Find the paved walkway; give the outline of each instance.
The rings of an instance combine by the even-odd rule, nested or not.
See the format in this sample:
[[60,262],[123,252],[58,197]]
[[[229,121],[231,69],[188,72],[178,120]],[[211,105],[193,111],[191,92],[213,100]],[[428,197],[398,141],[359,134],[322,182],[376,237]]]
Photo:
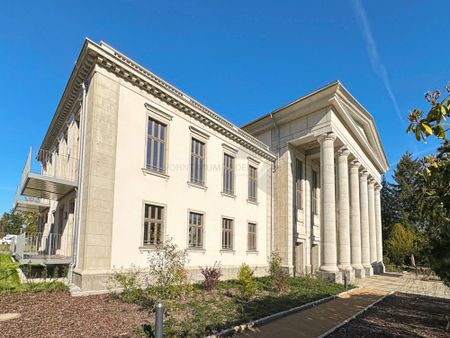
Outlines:
[[368,290],[370,289],[359,289],[351,290],[337,298],[297,313],[295,313],[235,335],[235,337],[316,337],[326,332],[348,318],[354,315],[386,294],[386,291]]
[[376,275],[366,278],[357,280],[355,284],[361,287],[371,289],[389,291],[396,291],[405,293],[416,294],[435,297],[446,298],[450,298],[450,288],[446,287],[441,281],[433,280],[426,280],[424,276],[417,276],[413,273],[397,274],[399,273],[388,273],[381,275]]

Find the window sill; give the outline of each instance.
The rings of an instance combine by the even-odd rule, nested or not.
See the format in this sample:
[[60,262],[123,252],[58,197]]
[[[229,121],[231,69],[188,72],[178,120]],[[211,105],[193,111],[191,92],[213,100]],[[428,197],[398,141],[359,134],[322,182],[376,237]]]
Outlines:
[[140,246],[139,249],[141,251],[155,251],[156,249],[156,247],[154,246]]
[[222,191],[221,194],[222,196],[231,198],[235,199],[236,197],[236,195],[231,193],[227,193]]
[[228,253],[235,254],[235,250],[233,249],[221,249],[220,251],[221,255],[223,253]]
[[256,250],[248,250],[247,249],[246,254],[257,254],[260,253]]
[[196,248],[190,247],[186,249],[187,251],[192,252],[196,252],[205,253],[206,251],[206,249],[202,248]]
[[204,185],[203,185],[189,181],[187,182],[188,186],[204,190],[205,192],[208,188]]
[[256,200],[247,199],[247,203],[255,205],[259,205],[259,202]]
[[143,168],[141,169],[144,175],[150,174],[158,177],[166,179],[166,180],[169,179],[170,176],[168,175],[164,172],[159,172],[151,169]]

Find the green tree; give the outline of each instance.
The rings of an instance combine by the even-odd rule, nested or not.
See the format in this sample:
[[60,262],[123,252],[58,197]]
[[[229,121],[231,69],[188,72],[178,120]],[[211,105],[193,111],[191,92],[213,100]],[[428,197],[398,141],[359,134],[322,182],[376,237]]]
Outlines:
[[401,209],[400,204],[397,197],[396,191],[393,184],[387,181],[385,177],[383,177],[382,184],[381,196],[382,222],[382,226],[383,242],[386,241],[391,231],[394,224],[400,222],[401,218]]
[[0,219],[0,233],[14,234],[18,234],[24,231],[26,232],[33,233],[37,232],[37,227],[39,216],[37,212],[16,212],[13,211],[9,212],[5,212]]
[[386,248],[387,250],[388,256],[393,263],[398,266],[404,265],[405,259],[414,253],[414,243],[415,239],[414,232],[410,229],[406,227],[399,223],[395,223],[393,227],[386,244],[387,244]]
[[[415,108],[408,116],[410,123],[407,132],[413,133],[417,141],[426,141],[430,136],[442,140],[442,144],[436,153],[423,159],[423,168],[420,174],[420,196],[421,202],[417,206],[427,223],[426,232],[429,245],[428,257],[431,267],[444,283],[450,286],[450,163],[450,145],[447,136],[450,126],[446,121],[450,116],[450,103],[449,96],[439,101],[441,93],[437,90],[425,93],[425,98],[431,106],[426,112]],[[450,94],[450,83],[446,87],[446,92]]]

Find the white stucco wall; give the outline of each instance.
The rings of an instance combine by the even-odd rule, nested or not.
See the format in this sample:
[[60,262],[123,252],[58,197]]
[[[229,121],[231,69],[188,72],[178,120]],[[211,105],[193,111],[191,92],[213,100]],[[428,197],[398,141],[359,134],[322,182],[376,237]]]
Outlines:
[[[271,163],[199,123],[195,120],[149,95],[138,90],[128,83],[115,79],[121,82],[120,93],[114,197],[114,207],[111,268],[127,268],[133,265],[146,267],[148,251],[140,249],[142,245],[143,221],[143,201],[153,202],[166,205],[166,237],[172,237],[174,242],[180,248],[188,248],[188,210],[195,210],[205,213],[204,241],[204,251],[189,250],[190,267],[195,268],[220,262],[223,267],[236,267],[245,262],[253,266],[267,266],[268,246],[267,234],[270,230],[270,185]],[[154,104],[160,109],[173,116],[169,124],[167,178],[159,177],[142,171],[145,161],[146,128],[148,111],[143,104]],[[191,136],[190,126],[194,126],[208,134],[209,138],[206,143],[206,190],[191,186],[187,183],[189,179],[190,147]],[[235,199],[222,195],[222,168],[224,143],[238,150],[235,163]],[[248,156],[260,162],[258,166],[258,205],[247,202],[248,188],[247,173],[249,162]],[[221,216],[234,218],[234,252],[221,252]],[[257,222],[257,253],[247,253],[247,225],[248,221]]]

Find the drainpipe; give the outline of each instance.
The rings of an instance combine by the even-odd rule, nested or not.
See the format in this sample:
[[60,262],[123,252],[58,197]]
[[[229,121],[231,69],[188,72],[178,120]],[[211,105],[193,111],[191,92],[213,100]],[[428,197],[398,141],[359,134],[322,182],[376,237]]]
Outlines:
[[270,117],[276,130],[277,130],[277,152],[276,161],[274,166],[271,172],[271,230],[271,254],[274,250],[274,231],[273,231],[275,219],[274,210],[274,185],[275,181],[273,177],[278,167],[280,154],[280,131],[278,126],[274,118],[273,113],[270,113]]
[[278,167],[278,165],[280,154],[280,130],[278,124],[277,124],[275,119],[272,112],[271,114],[270,112],[270,117],[272,120],[274,126],[277,131],[277,155],[276,166],[274,169],[274,173]]
[[80,131],[79,154],[78,173],[76,193],[76,209],[74,227],[73,231],[72,254],[72,260],[69,268],[68,279],[69,284],[71,284],[73,279],[73,271],[77,263],[78,255],[78,249],[79,245],[78,241],[80,232],[81,204],[82,196],[82,185],[84,161],[85,135],[85,131],[87,123],[86,112],[87,114],[87,82],[83,82],[81,85],[82,89],[81,107],[80,118],[80,126],[79,133]]

